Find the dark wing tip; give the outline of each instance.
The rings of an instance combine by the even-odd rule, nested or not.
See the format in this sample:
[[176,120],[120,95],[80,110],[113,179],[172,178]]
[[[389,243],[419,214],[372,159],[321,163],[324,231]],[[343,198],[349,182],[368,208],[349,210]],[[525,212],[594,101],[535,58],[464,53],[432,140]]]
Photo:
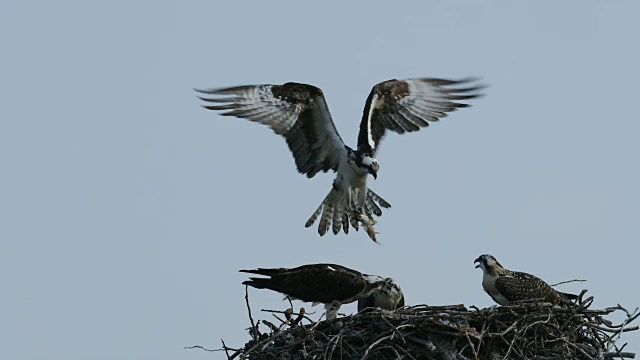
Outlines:
[[245,85],[226,87],[217,88],[201,89],[193,88],[194,91],[205,94],[228,95],[235,95],[240,92],[259,86],[271,86],[273,85],[268,85]]
[[219,90],[223,90],[225,89],[215,88],[205,89],[201,89],[193,88],[193,90],[199,93],[204,94],[214,94],[218,93]]
[[[205,105],[201,105],[201,107],[205,108],[205,109],[217,111],[233,109],[226,106]],[[228,116],[231,114],[226,113],[222,113],[220,115],[224,116]]]
[[469,76],[467,77],[455,80],[450,79],[438,78],[422,78],[418,79],[418,80],[430,83],[434,85],[443,86],[447,86],[467,84],[476,83],[476,84],[470,87],[466,88],[460,88],[455,90],[458,92],[468,92],[480,90],[487,88],[489,85],[483,82],[477,83],[483,80],[481,77],[473,76]]
[[476,76],[468,76],[454,81],[457,83],[467,83],[481,81],[482,79],[482,77]]
[[[238,271],[240,272],[253,274],[257,274],[262,275],[264,272],[270,270],[268,269],[242,269]],[[253,279],[255,278],[250,278]]]

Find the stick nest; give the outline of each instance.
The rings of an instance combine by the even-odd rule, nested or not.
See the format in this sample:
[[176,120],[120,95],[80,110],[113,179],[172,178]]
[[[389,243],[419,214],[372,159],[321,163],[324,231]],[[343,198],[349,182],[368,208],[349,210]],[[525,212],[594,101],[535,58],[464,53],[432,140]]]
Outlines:
[[[637,308],[632,314],[620,305],[600,310],[590,310],[593,297],[583,300],[584,290],[575,306],[561,307],[535,302],[524,302],[511,305],[481,309],[472,306],[469,310],[463,305],[437,306],[420,305],[405,307],[393,312],[377,309],[366,309],[357,314],[326,321],[314,322],[305,315],[303,308],[296,314],[290,308],[286,311],[262,310],[273,313],[280,325],[264,320],[254,323],[249,306],[249,316],[252,324],[249,330],[252,339],[241,348],[231,348],[222,343],[229,360],[237,358],[258,360],[337,359],[539,359],[595,359],[634,358],[636,354],[622,351],[626,345],[619,346],[615,343],[623,332],[638,330],[628,325],[640,315]],[[615,324],[605,317],[615,312],[622,312],[625,316],[623,323]]]

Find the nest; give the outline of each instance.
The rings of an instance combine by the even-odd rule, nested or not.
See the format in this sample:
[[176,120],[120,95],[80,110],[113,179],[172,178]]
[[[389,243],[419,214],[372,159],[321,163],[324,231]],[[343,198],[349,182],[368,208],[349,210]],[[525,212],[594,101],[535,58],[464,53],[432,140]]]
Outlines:
[[[623,332],[638,330],[628,325],[640,315],[637,308],[632,314],[619,305],[601,310],[589,309],[594,298],[583,299],[584,290],[575,306],[562,307],[531,301],[504,306],[481,309],[472,307],[468,309],[463,305],[439,306],[420,305],[401,308],[393,312],[377,309],[366,309],[357,314],[328,321],[313,322],[304,312],[262,310],[273,313],[280,325],[264,320],[254,323],[249,307],[249,316],[252,324],[249,332],[252,338],[241,348],[224,347],[228,360],[239,359],[268,360],[275,359],[291,360],[302,359],[544,359],[594,359],[635,358],[634,353],[624,351],[626,344],[618,346],[616,342]],[[615,312],[622,312],[626,319],[618,325],[605,318]],[[284,314],[283,318],[275,314]]]

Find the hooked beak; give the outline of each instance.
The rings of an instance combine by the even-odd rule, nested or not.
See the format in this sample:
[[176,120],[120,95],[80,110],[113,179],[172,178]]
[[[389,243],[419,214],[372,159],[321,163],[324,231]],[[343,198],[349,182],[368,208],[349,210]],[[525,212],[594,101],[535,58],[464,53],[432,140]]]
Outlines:
[[479,264],[475,266],[475,268],[479,268],[480,266],[480,258],[478,258],[474,260],[474,264],[477,263]]
[[382,292],[388,295],[389,294],[391,293],[391,286],[389,284],[385,284],[381,289]]
[[392,289],[392,284],[393,280],[390,278],[386,278],[388,279],[385,279],[380,288],[380,291],[388,295],[389,294],[391,293]]
[[373,165],[368,168],[368,172],[375,178],[373,179],[377,179],[377,172],[379,168],[379,165],[375,163]]

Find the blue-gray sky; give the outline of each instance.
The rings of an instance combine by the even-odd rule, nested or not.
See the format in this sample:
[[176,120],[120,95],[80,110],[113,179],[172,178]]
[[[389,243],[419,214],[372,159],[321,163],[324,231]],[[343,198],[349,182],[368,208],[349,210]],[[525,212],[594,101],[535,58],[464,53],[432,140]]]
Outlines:
[[[186,345],[220,346],[220,337],[233,347],[248,340],[242,268],[298,265],[314,262],[334,262],[369,273],[393,277],[402,285],[408,303],[493,305],[480,286],[481,274],[471,263],[481,253],[492,253],[508,268],[531,272],[551,282],[580,278],[589,282],[564,286],[567,292],[587,287],[601,308],[619,303],[634,309],[640,302],[637,282],[640,126],[636,109],[640,54],[637,46],[639,2],[626,1],[509,2],[505,1],[319,2],[263,2],[49,1],[3,0],[0,6],[0,165],[0,240],[0,359],[223,359],[225,355],[183,350]],[[323,88],[338,131],[347,143],[354,146],[364,101],[373,84],[387,79],[430,76],[454,78],[479,75],[488,83],[487,96],[416,134],[386,136],[378,154],[382,170],[370,186],[393,205],[376,226],[382,246],[374,245],[362,232],[322,238],[302,225],[329,190],[333,175],[322,174],[311,180],[298,174],[285,142],[267,128],[247,121],[220,117],[201,108],[192,89],[256,83],[307,82]],[[250,291],[255,318],[270,318],[260,308],[285,309],[279,293]],[[640,352],[640,335],[628,333],[629,350]]]

